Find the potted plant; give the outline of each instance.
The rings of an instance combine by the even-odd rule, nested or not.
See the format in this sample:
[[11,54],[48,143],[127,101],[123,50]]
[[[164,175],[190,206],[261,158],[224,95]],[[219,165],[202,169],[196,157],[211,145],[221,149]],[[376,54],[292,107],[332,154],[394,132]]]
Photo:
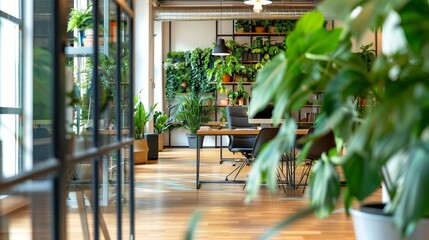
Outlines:
[[[87,8],[82,10],[72,9],[70,13],[70,17],[68,21],[67,30],[69,32],[74,30],[78,30],[79,34],[80,34],[79,39],[81,46],[85,37],[84,31],[87,30],[91,29],[93,24],[92,11],[92,5],[89,5]],[[88,32],[88,34],[92,34],[90,33]]]
[[296,21],[297,20],[279,20],[274,23],[275,32],[281,33],[285,33],[286,34],[290,32],[294,29]]
[[236,57],[232,55],[228,55],[223,59],[220,58],[215,61],[214,64],[213,68],[211,68],[207,69],[207,75],[209,80],[212,80],[214,77],[214,81],[216,81],[216,85],[219,92],[223,92],[224,90],[223,82],[231,82],[231,79],[236,67],[235,65],[239,64],[239,63]]
[[169,125],[167,122],[168,117],[167,116],[166,114],[156,110],[153,116],[154,120],[154,132],[158,134],[158,151],[162,151],[164,143],[163,132],[169,129]]
[[273,34],[277,32],[276,25],[279,21],[283,21],[281,20],[272,20],[271,19],[270,24],[268,28],[269,28],[269,33],[272,33]]
[[251,32],[252,28],[252,24],[251,20],[236,20],[234,23],[235,34],[236,33],[238,33]]
[[238,87],[236,92],[237,92],[236,96],[236,100],[238,105],[247,105],[247,100],[249,96],[249,94],[245,89],[243,85],[242,86],[243,79],[241,79],[238,83]]
[[262,33],[266,32],[266,22],[269,20],[255,20],[253,21],[254,31],[257,33]]
[[238,43],[235,40],[231,39],[232,40],[228,40],[225,44],[230,50],[232,55],[233,55],[238,59],[242,59],[242,56],[244,52],[244,48]]
[[229,102],[229,105],[233,106],[236,105],[236,101],[237,99],[238,93],[231,88],[231,89],[228,90],[226,94],[227,97]]
[[210,108],[206,106],[206,99],[204,96],[192,93],[191,94],[182,96],[181,102],[178,108],[178,112],[176,113],[176,117],[177,121],[181,122],[183,128],[187,129],[190,132],[187,134],[189,146],[191,148],[196,148],[198,143],[200,147],[202,146],[203,138],[200,138],[200,142],[197,143],[197,137],[196,133],[200,128],[202,123],[209,120],[206,116],[205,118],[207,112]]
[[144,138],[144,131],[146,123],[151,120],[154,109],[156,106],[156,104],[150,106],[148,111],[146,111],[143,102],[141,102],[140,94],[134,97],[134,101],[135,105],[134,106],[134,139],[135,137],[134,146],[134,158],[136,164],[143,163],[147,163],[148,157],[148,151],[149,153],[147,139]]
[[259,36],[250,44],[251,46],[252,60],[255,61],[261,61],[262,58],[264,53],[264,42],[262,37]]
[[[313,12],[303,16],[287,39],[288,51],[277,55],[259,73],[256,86],[253,91],[251,115],[272,101],[275,106],[272,118],[278,119],[283,118],[284,122],[277,137],[265,147],[254,163],[247,184],[248,200],[255,196],[260,182],[266,180],[270,189],[276,189],[275,170],[280,154],[289,151],[294,145],[296,123],[289,113],[305,104],[305,99],[316,91],[323,92],[323,101],[320,113],[320,120],[313,133],[308,139],[300,158],[305,158],[306,152],[313,140],[334,129],[338,147],[323,155],[313,168],[309,184],[310,208],[277,225],[276,230],[294,218],[311,213],[324,217],[328,216],[342,198],[347,212],[355,200],[362,202],[382,185],[386,197],[390,199],[375,218],[387,220],[387,227],[395,226],[393,234],[379,228],[368,236],[356,229],[357,239],[399,239],[408,235],[410,239],[418,239],[418,235],[423,233],[423,240],[428,236],[427,227],[429,211],[429,194],[426,189],[429,184],[429,170],[427,133],[428,129],[429,96],[427,47],[429,43],[429,37],[427,33],[429,6],[428,1],[387,1],[381,6],[374,0],[363,2],[342,2],[327,0],[318,5],[321,12]],[[370,72],[351,48],[351,40],[362,36],[368,30],[379,30],[383,25],[383,38],[394,35],[396,46],[376,57]],[[357,95],[372,93],[377,101],[377,106],[363,118],[358,115],[355,103]],[[329,13],[345,24],[344,29],[336,28],[330,31],[325,30],[322,12]],[[342,197],[338,168],[342,169],[346,182],[345,191]],[[376,214],[354,210],[354,217],[364,213],[370,218]],[[346,143],[346,150],[343,155],[338,150],[342,146],[341,142]],[[379,224],[371,220],[364,220],[372,225]]]
[[236,65],[236,66],[234,78],[234,82],[247,82],[251,81],[253,74],[253,70],[251,66],[247,66],[240,64]]

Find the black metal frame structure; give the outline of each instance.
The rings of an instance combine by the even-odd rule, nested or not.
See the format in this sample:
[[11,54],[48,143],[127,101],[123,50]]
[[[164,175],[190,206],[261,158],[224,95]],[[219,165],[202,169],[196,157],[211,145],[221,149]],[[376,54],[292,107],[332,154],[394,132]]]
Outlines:
[[[53,82],[51,86],[53,94],[52,104],[52,136],[53,156],[36,165],[32,169],[20,172],[16,176],[5,178],[0,174],[0,194],[7,194],[12,189],[17,188],[27,182],[42,179],[49,182],[52,187],[49,201],[51,214],[49,221],[51,225],[47,226],[48,234],[48,239],[55,239],[62,240],[67,239],[67,208],[66,204],[67,194],[67,182],[66,178],[68,169],[82,162],[91,162],[92,166],[91,187],[93,210],[93,235],[91,239],[100,239],[99,233],[100,221],[99,177],[101,173],[98,166],[101,159],[107,153],[116,152],[116,156],[121,159],[121,149],[127,146],[129,153],[129,161],[128,168],[129,176],[127,180],[130,230],[127,239],[135,239],[134,194],[134,170],[133,147],[133,134],[131,130],[127,137],[122,136],[121,109],[121,76],[120,71],[121,67],[120,51],[116,52],[115,97],[115,113],[116,119],[115,124],[116,134],[114,142],[106,145],[101,145],[99,139],[100,101],[99,103],[100,90],[99,81],[92,81],[94,101],[93,108],[94,115],[93,119],[94,125],[92,134],[93,138],[93,145],[82,152],[67,154],[66,125],[65,110],[66,92],[65,88],[66,82],[66,75],[65,71],[66,61],[65,47],[67,12],[67,0],[44,0],[52,10],[52,23],[49,27],[49,41],[54,44],[51,47],[52,76]],[[129,34],[128,41],[130,56],[128,95],[127,103],[130,107],[127,113],[130,124],[129,129],[133,129],[133,98],[134,88],[133,39],[134,13],[132,1],[111,0],[93,0],[93,16],[99,16],[99,6],[107,1],[116,5],[116,17],[119,21],[123,13],[128,19]],[[121,164],[117,164],[116,171],[116,209],[117,239],[122,239],[124,235],[122,225],[123,218],[122,191],[123,178],[121,174],[123,170]],[[94,79],[98,79],[99,47],[99,28],[94,27],[94,37],[93,55],[94,65],[93,69]],[[22,108],[9,108],[0,106],[0,114],[13,114],[22,116]],[[0,10],[0,18],[9,20],[19,25],[22,31],[22,19],[14,17]],[[123,31],[118,27],[116,32],[118,39],[116,47],[118,50],[122,47],[119,40]],[[98,18],[94,18],[94,26],[99,24]],[[23,57],[21,44],[20,57],[21,63]],[[38,216],[32,216],[33,222]],[[21,11],[26,6],[22,3]],[[31,211],[32,215],[37,213]],[[21,121],[28,121],[21,118]],[[33,237],[37,236],[33,232]]]

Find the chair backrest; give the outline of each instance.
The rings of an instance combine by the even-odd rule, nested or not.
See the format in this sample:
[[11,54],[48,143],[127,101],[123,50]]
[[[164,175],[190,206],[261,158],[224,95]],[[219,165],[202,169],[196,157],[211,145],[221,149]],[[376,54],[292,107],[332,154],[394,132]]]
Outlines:
[[[227,106],[226,111],[226,115],[228,123],[228,129],[256,129],[256,125],[252,124],[249,124],[248,115],[248,108],[243,106]],[[240,149],[247,148],[250,153],[254,145],[256,137],[255,135],[229,135],[230,142],[228,147],[230,151],[234,151],[238,148]]]
[[[333,132],[332,130],[327,133],[321,137],[315,140],[312,145],[308,152],[307,157],[309,159],[319,159],[324,152],[328,152],[331,149],[336,147],[335,137]],[[314,128],[310,128],[308,134],[310,134],[314,132]]]
[[256,157],[259,153],[264,145],[275,137],[279,131],[279,128],[262,128],[257,136],[253,149],[252,154],[252,156]]
[[226,113],[228,124],[229,129],[244,128],[256,128],[256,125],[252,124],[249,124],[248,115],[248,108],[244,106],[227,106],[226,111]]

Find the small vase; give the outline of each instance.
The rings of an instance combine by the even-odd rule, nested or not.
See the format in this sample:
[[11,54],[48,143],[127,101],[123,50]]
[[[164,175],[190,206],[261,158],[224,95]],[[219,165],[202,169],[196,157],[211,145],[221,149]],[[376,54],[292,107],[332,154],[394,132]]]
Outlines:
[[227,82],[231,82],[231,75],[227,74],[224,74],[222,77],[222,82],[226,83]]

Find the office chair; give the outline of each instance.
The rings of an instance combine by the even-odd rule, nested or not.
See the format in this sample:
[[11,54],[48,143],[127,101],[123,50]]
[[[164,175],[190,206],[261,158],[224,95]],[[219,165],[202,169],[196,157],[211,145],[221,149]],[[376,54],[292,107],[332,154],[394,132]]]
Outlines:
[[[265,144],[273,139],[277,134],[278,133],[280,128],[262,128],[257,136],[256,140],[249,158],[248,158],[249,163],[252,164],[253,162],[258,156],[262,149]],[[278,179],[280,185],[281,179],[281,171],[282,170],[278,169],[277,174]],[[242,188],[245,188],[246,184],[245,186]],[[283,187],[284,191],[287,191],[284,189]]]
[[[234,153],[240,152],[245,157],[241,164],[225,177],[228,181],[228,177],[235,172],[237,172],[234,179],[235,180],[241,170],[245,165],[250,164],[249,159],[255,143],[257,135],[229,135],[229,140],[228,150]],[[256,125],[250,124],[249,125],[247,112],[248,112],[247,107],[241,106],[227,106],[226,111],[226,115],[229,129],[256,129]],[[235,166],[236,162],[232,165]]]
[[[303,169],[300,180],[296,188],[300,188],[299,187],[305,178],[303,192],[304,193],[306,185],[307,185],[308,178],[311,172],[312,164],[313,166],[314,162],[320,159],[323,153],[326,153],[331,149],[336,147],[335,137],[332,130],[327,133],[314,141],[309,150],[306,157],[303,165]],[[308,133],[309,135],[313,133],[314,132],[314,128],[310,128]]]

